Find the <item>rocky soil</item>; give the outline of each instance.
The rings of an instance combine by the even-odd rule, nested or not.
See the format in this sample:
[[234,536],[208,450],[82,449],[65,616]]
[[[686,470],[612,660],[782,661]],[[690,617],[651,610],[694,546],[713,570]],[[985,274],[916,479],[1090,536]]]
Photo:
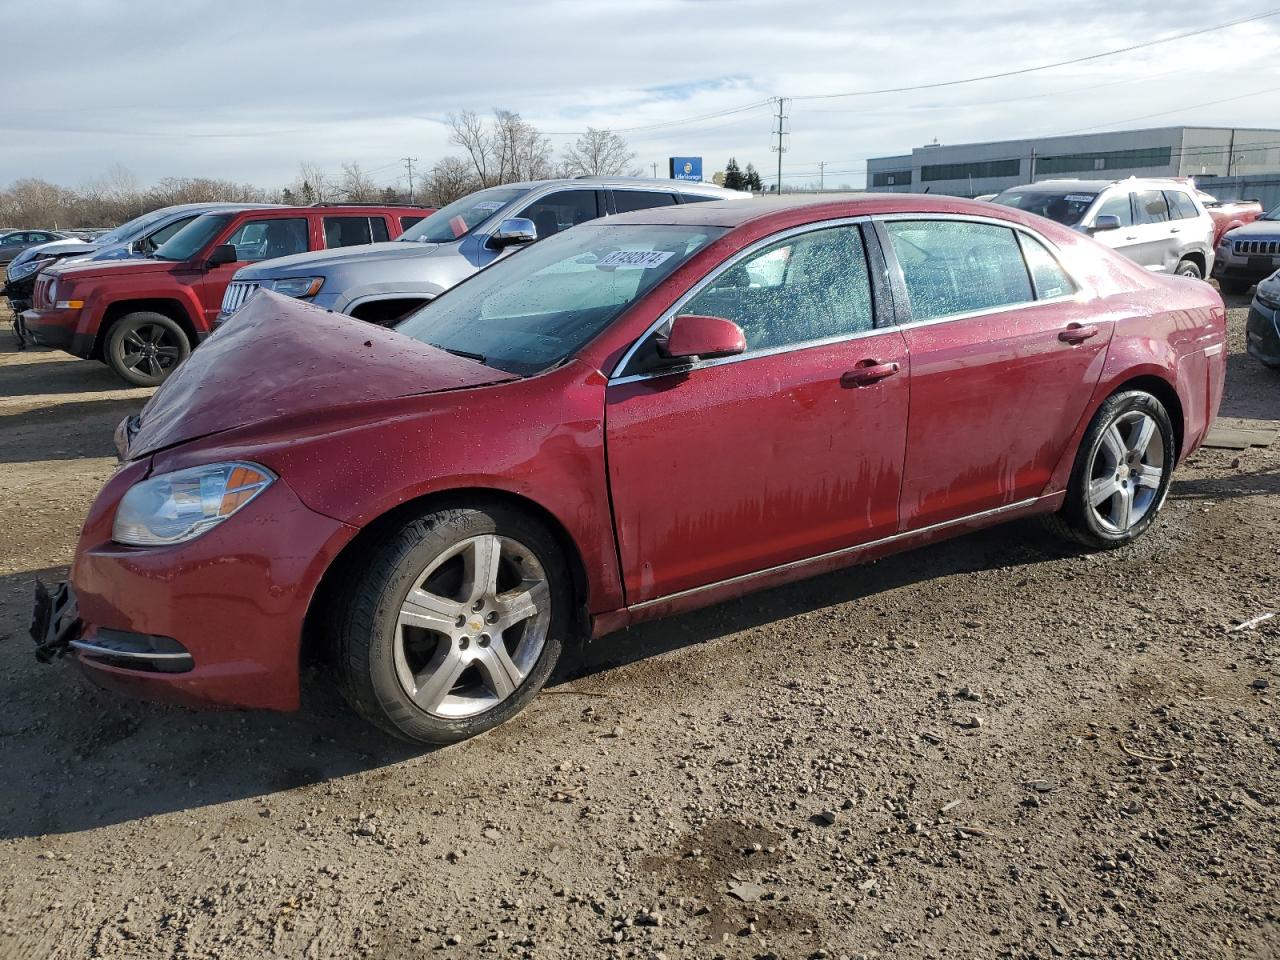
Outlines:
[[[439,751],[411,749],[362,726],[339,702],[321,669],[310,673],[300,714],[198,713],[124,701],[88,688],[68,664],[36,665],[25,633],[32,579],[63,577],[86,506],[113,468],[111,430],[147,393],[120,389],[103,366],[44,351],[16,352],[0,324],[0,916],[0,958],[622,957],[777,958],[1275,957],[1280,954],[1280,728],[1277,707],[1280,617],[1248,623],[1280,607],[1280,448],[1201,452],[1180,470],[1162,521],[1138,546],[1098,556],[1065,549],[1031,524],[1015,524],[600,640],[515,722],[474,741]],[[1233,299],[1227,416],[1280,420],[1280,377],[1243,356],[1244,299]]]

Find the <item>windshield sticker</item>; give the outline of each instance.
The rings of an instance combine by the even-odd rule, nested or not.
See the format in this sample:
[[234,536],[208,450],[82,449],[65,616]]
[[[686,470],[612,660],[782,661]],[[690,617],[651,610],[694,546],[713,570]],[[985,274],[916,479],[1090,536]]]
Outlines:
[[1095,198],[1090,195],[1067,195],[1063,198],[1068,202],[1078,202],[1089,203]]
[[505,201],[483,201],[475,204],[473,208],[476,211],[491,212],[499,209],[505,205]]
[[449,225],[455,238],[460,237],[468,231],[468,227],[462,216],[456,216],[449,220]]
[[648,269],[659,266],[674,254],[670,251],[613,251],[602,258],[595,264],[599,267],[624,267]]

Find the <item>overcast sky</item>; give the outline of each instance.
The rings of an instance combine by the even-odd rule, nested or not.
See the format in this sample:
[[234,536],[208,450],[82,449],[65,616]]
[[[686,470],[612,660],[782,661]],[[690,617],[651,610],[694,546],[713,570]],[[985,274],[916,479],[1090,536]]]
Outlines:
[[[452,151],[444,119],[452,110],[510,108],[550,133],[558,149],[587,125],[622,130],[713,113],[777,96],[835,93],[943,81],[1083,56],[1262,12],[1262,0],[964,3],[942,0],[877,4],[784,0],[629,0],[625,2],[471,2],[467,3],[246,0],[11,0],[6,4],[3,83],[0,94],[0,184],[33,175],[76,186],[121,163],[145,183],[167,176],[211,176],[275,187],[292,180],[300,160],[332,167],[356,159],[383,184],[404,173],[400,157],[416,156],[424,166]],[[865,157],[901,152],[930,141],[959,142],[1188,123],[1221,126],[1280,126],[1280,91],[1200,106],[1280,86],[1280,17],[1085,64],[929,91],[791,103],[784,177],[799,185],[826,160],[828,185],[862,185]],[[646,172],[672,154],[704,156],[707,177],[732,155],[773,175],[770,106],[743,113],[625,134]]]

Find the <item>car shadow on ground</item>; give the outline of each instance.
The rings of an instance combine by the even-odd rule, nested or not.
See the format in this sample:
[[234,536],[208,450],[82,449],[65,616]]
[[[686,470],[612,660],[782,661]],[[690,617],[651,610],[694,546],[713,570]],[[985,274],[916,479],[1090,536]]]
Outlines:
[[4,436],[4,444],[0,448],[0,463],[26,463],[51,460],[78,460],[95,457],[115,456],[114,430],[121,419],[140,410],[145,401],[141,396],[115,399],[96,399],[45,406],[0,415],[0,436]]
[[[433,750],[400,742],[358,720],[343,703],[322,667],[307,668],[302,709],[294,714],[190,710],[132,701],[94,689],[66,659],[47,666],[35,663],[26,629],[33,578],[51,581],[67,576],[63,567],[0,577],[0,701],[7,705],[0,717],[0,743],[9,773],[0,783],[0,839],[66,833],[167,813],[295,789],[428,756]],[[931,579],[987,569],[1033,564],[1061,557],[1064,551],[1033,524],[1016,523],[895,557],[766,591],[704,610],[612,634],[565,658],[551,689],[663,653],[717,640],[744,630]]]
[[1254,496],[1268,496],[1280,493],[1280,470],[1270,469],[1259,469],[1235,473],[1229,476],[1197,479],[1180,479],[1171,487],[1170,500],[1215,500]]
[[[95,360],[73,360],[61,353],[40,348],[28,347],[25,352],[28,356],[49,355],[49,360],[26,359],[7,367],[0,381],[0,397],[136,390],[140,389],[124,382],[104,364]],[[18,354],[16,347],[9,343],[0,352]]]

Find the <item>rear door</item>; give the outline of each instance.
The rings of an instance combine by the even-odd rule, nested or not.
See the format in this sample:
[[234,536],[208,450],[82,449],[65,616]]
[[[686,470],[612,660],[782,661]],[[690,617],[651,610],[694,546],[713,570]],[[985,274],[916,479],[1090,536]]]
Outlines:
[[323,217],[323,231],[326,248],[330,249],[388,241],[389,237],[385,218],[381,215],[370,216],[360,215],[335,215]]
[[[720,268],[676,305],[636,349],[607,388],[606,425],[608,464],[618,540],[628,603],[642,602],[894,534],[906,437],[909,371],[902,332],[876,327],[867,245],[857,223],[813,226],[764,240]],[[675,370],[648,363],[675,313],[725,316],[744,328],[746,353]]]
[[900,276],[910,307],[910,320],[902,327],[911,361],[911,401],[901,504],[901,530],[912,530],[988,511],[1041,495],[1088,403],[1100,375],[1113,322],[1098,318],[1087,296],[1062,267],[1052,249],[1034,233],[989,221],[887,217],[880,225],[891,270]]
[[1133,233],[1137,233],[1137,238],[1130,249],[1123,251],[1132,259],[1150,270],[1164,272],[1172,268],[1169,260],[1176,236],[1172,231],[1173,225],[1167,201],[1163,192],[1159,190],[1142,190],[1133,192],[1134,224]]

